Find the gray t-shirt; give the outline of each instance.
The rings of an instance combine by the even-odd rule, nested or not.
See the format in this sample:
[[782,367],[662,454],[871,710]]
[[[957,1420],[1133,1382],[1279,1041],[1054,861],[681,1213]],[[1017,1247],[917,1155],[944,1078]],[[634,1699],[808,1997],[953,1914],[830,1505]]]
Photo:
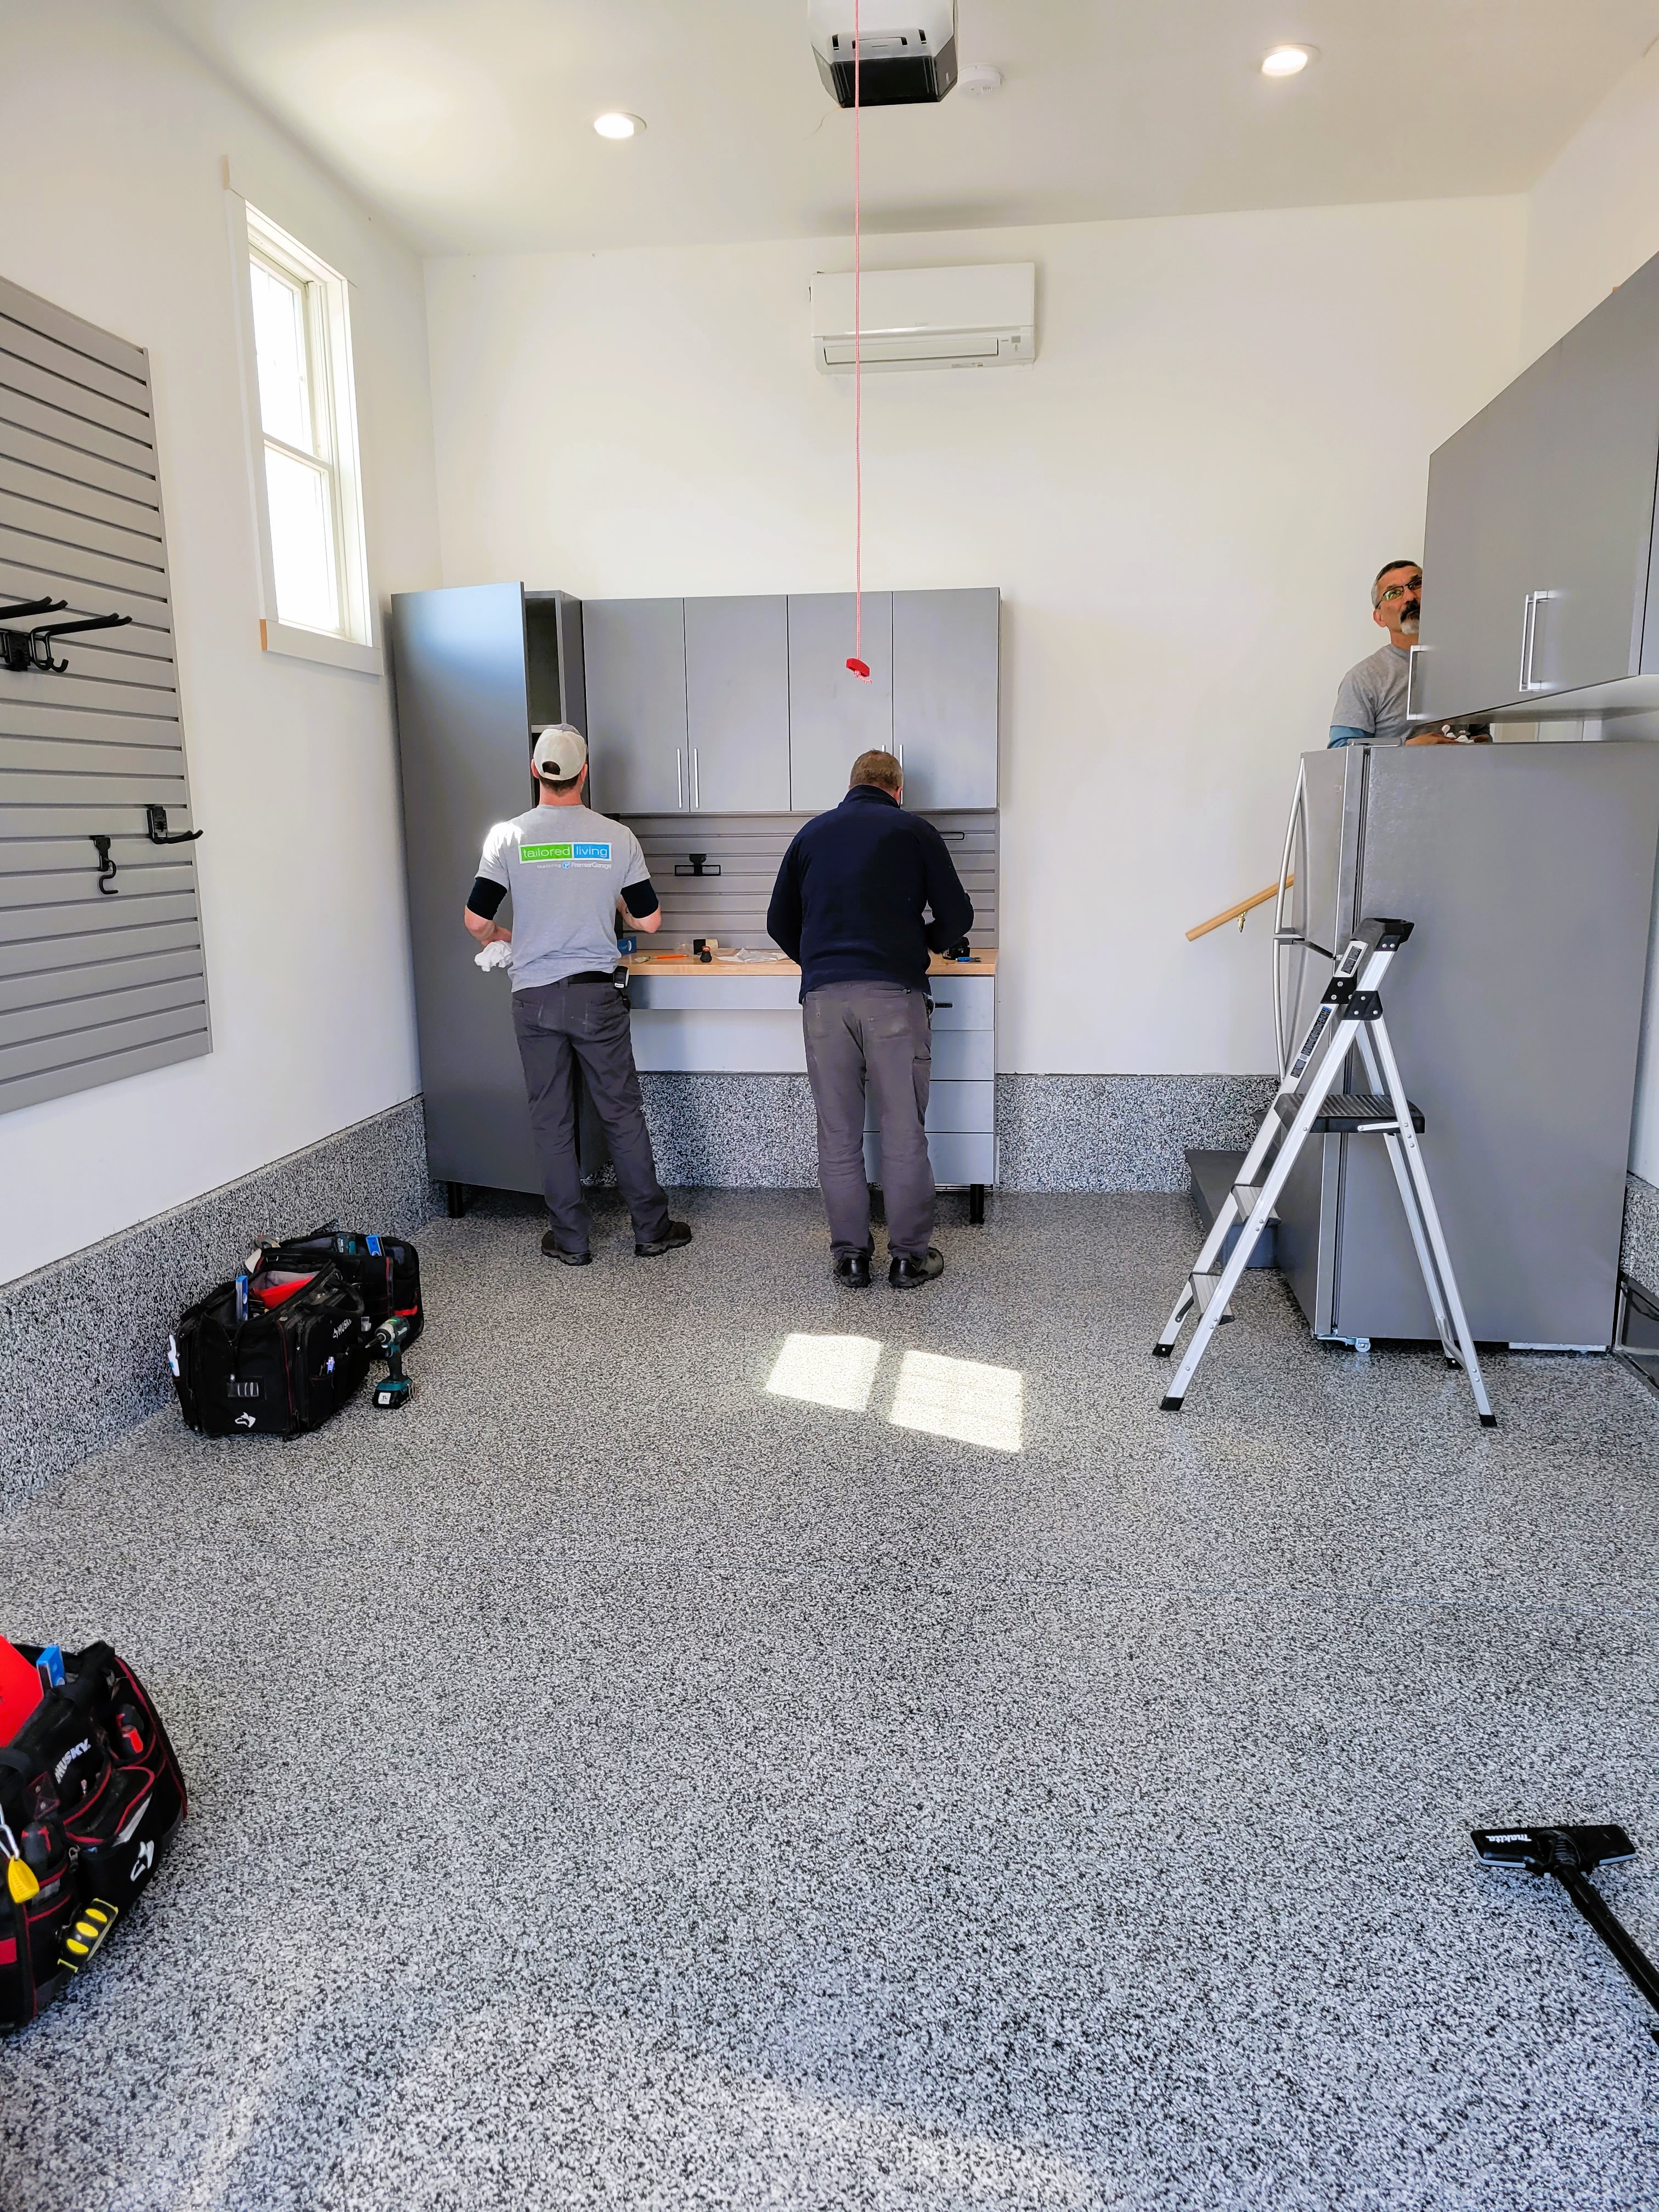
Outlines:
[[1402,742],[1413,731],[1406,712],[1409,653],[1389,642],[1351,669],[1343,678],[1331,719],[1333,729],[1355,729],[1380,742]]
[[584,971],[610,972],[617,966],[616,911],[617,897],[626,888],[650,884],[649,871],[632,830],[583,806],[538,806],[514,819],[494,825],[485,840],[477,874],[511,890],[513,904],[510,973],[514,992],[546,985]]

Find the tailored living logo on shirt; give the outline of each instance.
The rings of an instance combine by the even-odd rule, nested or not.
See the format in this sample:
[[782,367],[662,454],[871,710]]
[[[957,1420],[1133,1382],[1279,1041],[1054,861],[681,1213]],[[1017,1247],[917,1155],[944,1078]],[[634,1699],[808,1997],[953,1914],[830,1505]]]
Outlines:
[[585,863],[609,866],[611,857],[611,843],[561,843],[520,844],[519,857],[521,863],[531,864],[558,863],[567,866]]

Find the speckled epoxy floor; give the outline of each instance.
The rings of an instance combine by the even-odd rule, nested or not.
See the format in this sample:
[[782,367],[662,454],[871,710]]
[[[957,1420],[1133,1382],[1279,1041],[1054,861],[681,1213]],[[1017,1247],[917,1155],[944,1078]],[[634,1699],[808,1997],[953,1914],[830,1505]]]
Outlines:
[[[1659,1401],[1611,1362],[1494,1360],[1492,1435],[1437,1357],[1317,1350],[1272,1276],[1249,1281],[1179,1421],[1160,1414],[1150,1344],[1196,1240],[1183,1200],[1004,1196],[982,1231],[947,1207],[945,1283],[909,1297],[836,1292],[810,1196],[697,1193],[690,1252],[637,1263],[621,1216],[603,1214],[592,1269],[544,1264],[522,1212],[431,1224],[422,1240],[432,1317],[404,1414],[358,1407],[309,1440],[204,1443],[164,1414],[0,1523],[4,1626],[72,1644],[106,1632],[149,1676],[195,1789],[192,1819],[155,1890],[85,1986],[0,2053],[0,2205],[7,2212],[378,2212],[410,2208],[1192,2208],[1591,2212],[1659,2201],[1659,2056],[1636,1996],[1561,1902],[1472,1863],[1467,1827],[1523,1815],[1623,1819],[1645,1856],[1601,1878],[1633,1928],[1658,1951]],[[862,1411],[767,1394],[788,1334],[864,1337]],[[1004,1371],[929,1370],[939,1419],[972,1426],[985,1389],[1007,1450],[899,1427],[910,1350]],[[799,1370],[834,1385],[845,1358],[797,1348]]]

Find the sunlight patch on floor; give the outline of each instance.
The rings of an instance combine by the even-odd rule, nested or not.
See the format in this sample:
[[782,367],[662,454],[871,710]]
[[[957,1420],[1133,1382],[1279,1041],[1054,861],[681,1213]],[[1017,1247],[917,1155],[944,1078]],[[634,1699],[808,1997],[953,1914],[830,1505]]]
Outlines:
[[894,1425],[992,1449],[1017,1452],[1022,1448],[1024,1379],[1020,1371],[910,1350],[903,1354],[898,1384],[889,1418]]
[[851,1411],[863,1411],[867,1405],[883,1349],[880,1341],[855,1336],[831,1336],[793,1333],[787,1338],[765,1386],[771,1394]]

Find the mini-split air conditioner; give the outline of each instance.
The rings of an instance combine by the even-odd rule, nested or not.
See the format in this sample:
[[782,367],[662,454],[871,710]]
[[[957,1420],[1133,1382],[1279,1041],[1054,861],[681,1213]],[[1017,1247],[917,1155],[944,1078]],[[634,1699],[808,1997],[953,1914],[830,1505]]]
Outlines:
[[[866,370],[916,370],[994,367],[1026,363],[1035,359],[1035,263],[1016,263],[896,270],[866,270],[862,277],[860,310],[862,362]],[[812,338],[816,366],[825,374],[851,373],[854,362],[854,276],[849,274],[818,274],[811,283]]]

